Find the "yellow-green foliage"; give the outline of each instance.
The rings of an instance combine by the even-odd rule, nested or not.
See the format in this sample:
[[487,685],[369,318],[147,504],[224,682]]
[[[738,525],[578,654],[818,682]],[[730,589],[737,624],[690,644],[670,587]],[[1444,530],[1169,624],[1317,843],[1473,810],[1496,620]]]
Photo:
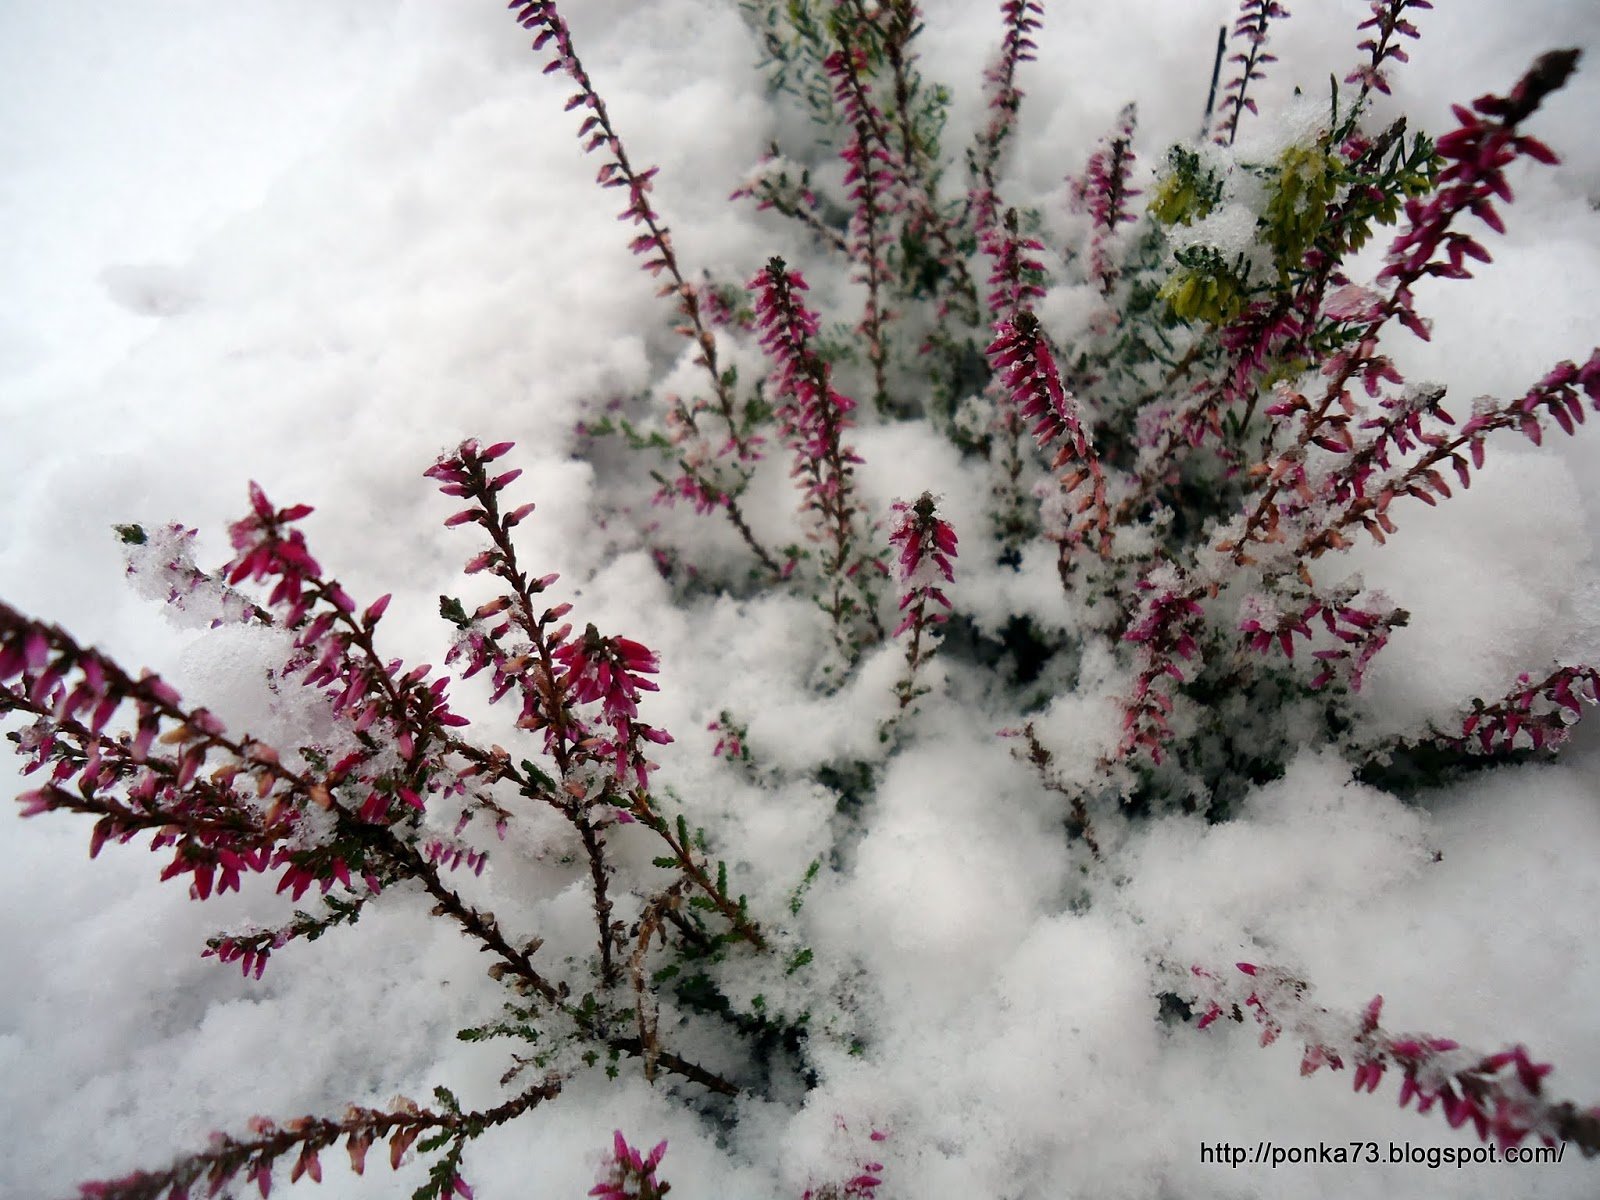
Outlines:
[[1159,182],[1148,209],[1153,218],[1164,226],[1187,225],[1208,215],[1220,199],[1221,181],[1201,167],[1199,155],[1175,146],[1170,153],[1170,170]]
[[1272,248],[1280,279],[1285,279],[1291,270],[1299,266],[1325,224],[1328,206],[1338,192],[1340,163],[1321,143],[1311,146],[1291,146],[1282,154],[1277,165],[1277,175],[1262,217],[1264,240]]
[[1162,225],[1170,226],[1178,224],[1189,225],[1196,219],[1202,218],[1211,211],[1212,203],[1197,185],[1195,177],[1185,172],[1175,171],[1160,182],[1149,205],[1149,212]]
[[1230,321],[1245,308],[1247,300],[1244,282],[1230,271],[1216,267],[1206,268],[1181,268],[1170,277],[1158,293],[1176,317],[1187,322],[1202,321],[1217,325]]

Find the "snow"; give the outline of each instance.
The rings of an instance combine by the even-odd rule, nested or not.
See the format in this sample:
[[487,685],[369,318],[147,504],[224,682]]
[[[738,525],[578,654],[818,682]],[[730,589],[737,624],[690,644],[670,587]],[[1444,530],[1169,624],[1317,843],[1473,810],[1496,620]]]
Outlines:
[[[239,729],[288,730],[254,683],[282,650],[269,634],[179,627],[125,583],[113,523],[198,527],[198,561],[219,562],[251,478],[279,503],[311,502],[311,545],[360,604],[393,589],[384,644],[411,662],[440,661],[437,595],[467,591],[458,568],[471,551],[420,472],[460,437],[513,438],[533,514],[518,550],[594,623],[660,651],[663,683],[644,716],[675,733],[662,775],[708,828],[755,909],[785,906],[813,860],[825,861],[794,934],[817,957],[796,976],[728,973],[729,994],[760,990],[777,1012],[816,1002],[818,1086],[742,1104],[731,1132],[626,1069],[617,1085],[592,1077],[466,1152],[478,1197],[586,1194],[616,1127],[637,1144],[671,1143],[661,1172],[683,1196],[791,1197],[875,1158],[893,1197],[1592,1196],[1585,1164],[1437,1171],[1411,1166],[1262,1168],[1201,1165],[1202,1141],[1465,1143],[1440,1121],[1394,1110],[1392,1088],[1352,1097],[1346,1073],[1299,1079],[1297,1047],[1257,1049],[1251,1028],[1161,1023],[1153,962],[1268,960],[1316,981],[1323,1003],[1352,1009],[1382,990],[1390,1023],[1495,1049],[1519,1041],[1558,1066],[1550,1086],[1582,1104],[1600,1100],[1600,1043],[1593,1031],[1600,735],[1585,727],[1559,765],[1499,768],[1411,803],[1355,779],[1335,756],[1305,752],[1218,826],[1172,816],[1135,827],[1111,865],[1061,838],[1059,803],[995,732],[1018,719],[954,665],[895,736],[880,739],[904,657],[883,649],[831,695],[813,674],[832,640],[825,618],[799,595],[698,595],[676,606],[647,546],[680,548],[714,571],[743,562],[738,542],[713,523],[612,495],[571,429],[612,402],[691,387],[689,367],[573,137],[575,122],[501,6],[404,0],[283,0],[267,7],[152,0],[83,14],[64,5],[0,5],[0,224],[0,428],[0,597],[165,678]],[[0,864],[0,1195],[66,1195],[77,1181],[154,1166],[259,1112],[285,1118],[448,1087],[493,1104],[506,1045],[457,1042],[454,1031],[495,1017],[502,997],[472,945],[405,895],[318,941],[276,955],[259,984],[197,954],[216,930],[281,919],[288,905],[265,893],[192,904],[138,848],[110,846],[89,865],[84,823],[55,815],[4,824]],[[1414,615],[1374,662],[1361,703],[1375,733],[1403,732],[1544,663],[1600,658],[1600,439],[1592,428],[1539,450],[1501,440],[1471,490],[1436,509],[1396,506],[1402,536],[1339,561]],[[762,105],[753,45],[731,0],[594,0],[568,5],[575,38],[636,163],[661,164],[656,197],[684,263],[738,284],[775,251],[803,259],[806,245],[776,219],[724,202],[774,135],[798,130]],[[1537,121],[1567,164],[1526,180],[1479,281],[1417,288],[1437,336],[1395,344],[1408,376],[1446,382],[1458,418],[1478,394],[1512,395],[1592,344],[1600,289],[1600,68],[1593,60]],[[1007,196],[1048,207],[1127,101],[1138,100],[1142,154],[1193,134],[1225,5],[1133,0],[1121,5],[1051,5],[1027,91]],[[1538,51],[1576,43],[1600,61],[1600,16],[1567,0],[1470,0],[1425,14],[1412,65],[1395,68],[1395,108],[1439,128],[1451,101],[1507,87]],[[907,425],[856,430],[872,509],[932,489],[961,536],[962,611],[990,635],[1014,612],[1070,625],[1051,558],[995,573],[978,478],[944,440]],[[481,894],[521,935],[583,945],[590,896],[556,828],[533,821],[492,851]],[[1071,781],[1117,741],[1116,665],[1090,657],[1076,667],[1084,689],[1041,694],[1032,720]],[[1309,5],[1275,28],[1264,113],[1346,63],[1363,3]],[[999,26],[991,5],[930,1],[922,70],[958,88],[950,145],[982,118],[975,85]],[[855,761],[875,775],[872,805],[846,822],[808,768]],[[350,1175],[330,1157],[319,1196],[408,1194],[424,1170]],[[756,778],[712,759],[705,725],[725,709],[748,727]],[[791,526],[794,496],[779,471],[753,489],[751,523],[771,542]],[[1058,290],[1043,312],[1053,326],[1085,323],[1089,298]],[[648,869],[649,846],[617,832],[621,869]],[[472,686],[455,686],[463,711],[505,730]],[[712,1063],[730,1051],[708,1036],[683,1052]],[[831,283],[814,278],[813,305],[839,313]]]

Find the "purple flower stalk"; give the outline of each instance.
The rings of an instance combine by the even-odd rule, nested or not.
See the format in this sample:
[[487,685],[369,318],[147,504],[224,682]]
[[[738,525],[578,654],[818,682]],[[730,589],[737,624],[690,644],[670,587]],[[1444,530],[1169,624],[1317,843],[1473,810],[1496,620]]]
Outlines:
[[886,139],[884,118],[871,97],[865,51],[849,43],[829,56],[823,66],[834,85],[834,94],[853,132],[841,154],[847,166],[844,182],[853,205],[850,226],[849,252],[860,268],[856,279],[867,288],[866,310],[857,330],[865,339],[867,356],[873,372],[875,406],[881,413],[889,410],[886,375],[888,352],[883,329],[891,314],[882,306],[882,294],[889,271],[886,253],[888,212],[895,206],[894,191],[903,189]]
[[1545,98],[1564,85],[1577,66],[1579,50],[1564,50],[1543,55],[1505,98],[1486,94],[1474,101],[1470,109],[1459,104],[1452,108],[1460,127],[1439,138],[1434,150],[1445,161],[1435,193],[1425,200],[1414,197],[1404,205],[1409,225],[1392,243],[1378,282],[1392,284],[1393,294],[1373,324],[1393,315],[1424,340],[1429,330],[1412,309],[1411,286],[1422,277],[1471,278],[1465,259],[1489,262],[1489,253],[1472,237],[1451,227],[1457,218],[1470,213],[1498,234],[1505,229],[1494,202],[1510,203],[1513,197],[1504,169],[1523,155],[1545,164],[1557,164],[1558,158],[1542,141],[1519,132],[1519,126],[1535,113]]
[[1315,620],[1341,645],[1311,652],[1321,667],[1309,684],[1314,689],[1323,687],[1340,675],[1355,692],[1360,690],[1370,661],[1386,644],[1394,628],[1405,625],[1410,615],[1391,606],[1380,592],[1364,595],[1314,595],[1305,603],[1285,612],[1261,593],[1251,593],[1243,603],[1239,628],[1248,646],[1261,653],[1277,649],[1292,659],[1297,637],[1312,640]]
[[1157,764],[1163,761],[1165,744],[1172,739],[1171,717],[1175,706],[1170,689],[1189,680],[1188,665],[1200,655],[1198,638],[1203,626],[1204,612],[1198,600],[1205,590],[1194,587],[1173,565],[1159,566],[1139,582],[1139,605],[1123,639],[1136,645],[1138,670],[1132,694],[1124,704],[1123,735],[1118,752],[1119,758],[1145,752]]
[[1521,749],[1548,750],[1563,744],[1582,715],[1584,706],[1596,704],[1600,672],[1589,666],[1561,666],[1541,681],[1533,682],[1530,673],[1521,673],[1514,688],[1501,700],[1490,705],[1475,700],[1471,714],[1464,719],[1459,736],[1448,740],[1474,752],[1502,754]]

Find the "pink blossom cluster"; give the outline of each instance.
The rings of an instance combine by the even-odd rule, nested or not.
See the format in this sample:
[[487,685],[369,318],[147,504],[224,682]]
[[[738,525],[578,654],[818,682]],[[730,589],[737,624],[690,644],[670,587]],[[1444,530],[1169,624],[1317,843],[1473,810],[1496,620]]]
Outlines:
[[606,1176],[589,1191],[587,1195],[605,1200],[658,1200],[671,1190],[670,1183],[656,1179],[656,1172],[668,1146],[664,1139],[645,1155],[629,1144],[619,1129],[615,1132],[611,1160],[608,1165]]
[[[873,1200],[877,1195],[877,1189],[882,1186],[883,1163],[875,1161],[860,1161],[855,1175],[842,1181],[808,1186],[802,1195],[801,1200]],[[868,1139],[874,1143],[880,1143],[888,1139],[888,1132],[872,1128]],[[840,1131],[847,1130],[842,1118],[836,1118]]]
[[952,526],[937,515],[935,498],[926,492],[914,502],[897,501],[892,508],[896,515],[889,539],[897,554],[902,592],[898,605],[902,618],[890,637],[912,632],[906,655],[910,676],[898,689],[902,709],[915,697],[914,674],[933,651],[927,640],[946,619],[951,604],[940,584],[954,582],[953,563],[957,550],[957,536]]
[[953,561],[957,551],[957,536],[948,522],[937,517],[935,497],[925,492],[915,503],[896,502],[892,507],[897,516],[889,539],[898,552],[899,576],[905,588],[899,603],[901,612],[910,611],[891,635],[896,637],[914,626],[940,623],[945,619],[938,613],[922,613],[930,601],[948,610],[950,602],[938,585],[938,580],[953,582]]
[[754,295],[760,344],[774,364],[773,385],[784,402],[778,414],[781,429],[796,454],[796,474],[806,476],[806,507],[826,512],[848,494],[850,468],[863,460],[839,441],[841,431],[851,426],[855,402],[832,387],[830,370],[810,345],[821,329],[819,318],[799,296],[809,288],[799,271],[791,271],[781,259],[774,259],[746,285]]
[[[240,888],[242,875],[284,868],[283,885],[301,888],[301,869],[288,858],[300,813],[284,796],[277,753],[262,743],[231,741],[222,723],[204,708],[186,708],[177,692],[153,674],[134,680],[97,651],[81,647],[60,629],[33,621],[0,603],[0,714],[16,713],[35,718],[15,739],[25,776],[47,771],[46,783],[17,796],[23,817],[64,809],[96,816],[89,852],[94,858],[108,841],[125,843],[144,833],[153,835],[156,847],[174,850],[162,879],[190,876],[190,895],[197,900]],[[133,735],[118,737],[110,728],[113,719],[124,706],[132,706]],[[266,803],[248,805],[246,795]]]
[[838,634],[847,642],[855,639],[845,632],[855,614],[862,613],[881,638],[869,592],[854,596],[847,588],[864,589],[869,577],[886,573],[886,566],[866,542],[861,526],[862,512],[854,491],[854,467],[863,461],[843,439],[856,403],[832,387],[830,369],[811,345],[819,330],[819,320],[800,297],[808,286],[799,272],[790,270],[781,258],[774,258],[747,285],[754,294],[760,344],[774,365],[772,383],[781,402],[776,413],[781,432],[795,455],[791,476],[798,481],[802,492],[801,512],[813,520],[807,538],[823,545],[822,574],[831,595],[823,601]]
[[1569,1103],[1554,1102],[1544,1092],[1544,1081],[1552,1066],[1535,1062],[1521,1045],[1493,1054],[1474,1053],[1450,1039],[1424,1035],[1393,1035],[1380,1027],[1383,998],[1377,995],[1358,1016],[1335,1013],[1310,1001],[1310,985],[1280,970],[1241,961],[1235,975],[1220,974],[1199,966],[1191,967],[1188,985],[1200,1015],[1196,1026],[1202,1030],[1224,1016],[1243,1022],[1247,1011],[1259,1029],[1263,1047],[1287,1031],[1305,1043],[1300,1072],[1306,1076],[1325,1066],[1335,1070],[1351,1066],[1355,1091],[1374,1092],[1391,1066],[1401,1074],[1400,1107],[1416,1102],[1418,1112],[1426,1113],[1437,1106],[1453,1129],[1470,1124],[1481,1140],[1493,1140],[1504,1150],[1534,1135],[1547,1144],[1571,1140],[1589,1156],[1600,1151],[1600,1108],[1582,1110]]
[[1003,222],[997,222],[988,227],[980,237],[980,245],[992,264],[988,282],[991,289],[987,296],[988,309],[996,322],[1015,322],[1021,314],[1031,312],[1036,301],[1043,299],[1046,293],[1044,285],[1045,269],[1041,254],[1046,247],[1037,238],[1023,237],[1018,231],[1015,211],[1008,210]]
[[723,711],[716,720],[707,724],[706,729],[718,736],[712,751],[712,756],[731,762],[748,760],[749,752],[746,742],[748,731],[746,726],[738,724],[727,711]]
[[647,773],[656,766],[643,755],[642,744],[668,745],[672,740],[671,735],[638,719],[638,702],[641,692],[659,690],[656,682],[645,677],[659,672],[659,659],[655,653],[636,641],[622,637],[602,637],[591,623],[582,636],[567,639],[551,653],[562,670],[558,686],[578,704],[598,704],[602,721],[612,729],[609,734],[596,738],[591,730],[582,730],[597,757],[612,759],[619,781],[631,774],[640,790],[647,786]]

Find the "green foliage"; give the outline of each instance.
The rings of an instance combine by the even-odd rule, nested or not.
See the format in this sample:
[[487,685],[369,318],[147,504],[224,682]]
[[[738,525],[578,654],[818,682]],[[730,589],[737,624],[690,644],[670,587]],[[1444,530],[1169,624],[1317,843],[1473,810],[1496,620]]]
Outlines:
[[740,7],[757,34],[771,93],[788,94],[800,100],[810,111],[814,122],[830,133],[839,128],[840,122],[832,88],[821,67],[831,49],[831,29],[827,5],[818,0],[741,0]]
[[798,916],[804,904],[806,894],[820,873],[821,859],[812,859],[801,882],[791,894],[788,905],[791,916]]

